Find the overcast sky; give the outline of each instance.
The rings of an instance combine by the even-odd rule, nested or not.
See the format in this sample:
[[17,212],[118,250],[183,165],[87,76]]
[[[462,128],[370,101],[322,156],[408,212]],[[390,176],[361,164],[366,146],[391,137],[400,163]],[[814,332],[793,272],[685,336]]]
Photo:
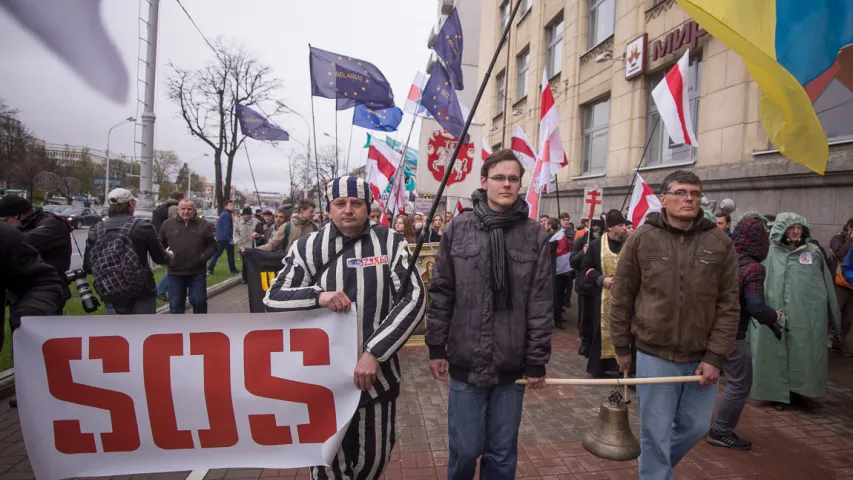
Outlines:
[[[261,61],[270,66],[282,85],[276,97],[310,120],[311,110],[308,59],[308,43],[320,48],[373,62],[385,74],[392,86],[398,106],[402,107],[416,71],[423,71],[429,58],[427,38],[438,17],[436,0],[183,0],[184,5],[209,40],[221,36],[253,50]],[[101,13],[105,26],[123,58],[132,83],[126,104],[117,104],[84,84],[71,70],[0,9],[0,97],[19,110],[22,121],[48,143],[83,145],[104,150],[108,128],[129,116],[137,115],[137,102],[138,0],[112,0],[102,2]],[[155,140],[155,149],[174,150],[186,162],[211,151],[204,143],[190,135],[176,107],[167,99],[164,83],[170,62],[184,68],[198,68],[213,57],[210,50],[174,0],[162,0],[160,8]],[[288,191],[287,160],[292,148],[304,153],[304,148],[294,141],[280,143],[278,148],[247,138],[258,190],[284,192]],[[335,134],[334,100],[315,98],[318,147],[335,144],[322,133]],[[133,126],[116,127],[111,137],[111,151],[133,155]],[[304,122],[293,114],[272,119],[303,144],[309,135]],[[252,180],[243,150],[235,157],[234,184],[251,191]],[[354,127],[349,166],[363,164],[365,130]],[[352,109],[338,113],[338,140],[346,147],[349,140]],[[200,158],[190,166],[212,181],[214,176],[212,158]],[[402,141],[407,133],[412,116],[406,115],[398,135]],[[412,145],[418,144],[415,133]]]

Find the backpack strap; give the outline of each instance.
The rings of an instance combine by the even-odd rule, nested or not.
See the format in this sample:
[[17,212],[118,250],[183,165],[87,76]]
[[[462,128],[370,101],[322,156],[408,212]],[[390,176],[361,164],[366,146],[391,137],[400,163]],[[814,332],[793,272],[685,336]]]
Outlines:
[[136,217],[131,217],[121,226],[120,231],[121,235],[129,237],[133,229],[137,223],[140,219],[134,218]]

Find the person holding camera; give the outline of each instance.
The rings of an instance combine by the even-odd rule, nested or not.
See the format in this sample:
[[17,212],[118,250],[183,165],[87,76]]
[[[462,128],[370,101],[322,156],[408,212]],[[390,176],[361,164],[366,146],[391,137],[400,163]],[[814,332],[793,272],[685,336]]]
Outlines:
[[[61,278],[65,278],[66,272],[70,268],[71,246],[71,236],[72,228],[66,220],[50,212],[45,211],[41,208],[34,208],[30,201],[17,195],[10,194],[0,198],[0,221],[24,233],[24,241],[35,248],[45,262],[53,267]],[[64,300],[53,314],[63,315]],[[70,296],[70,291],[65,284],[62,290],[66,298]],[[17,324],[12,324],[12,328],[17,328]]]
[[159,240],[157,232],[151,223],[134,217],[136,201],[129,189],[117,188],[109,192],[108,199],[109,207],[107,219],[90,229],[86,243],[83,266],[83,271],[94,275],[96,291],[104,302],[107,313],[111,315],[152,314],[156,313],[156,285],[148,260],[149,255],[154,262],[161,265],[166,265],[174,255],[167,252]]

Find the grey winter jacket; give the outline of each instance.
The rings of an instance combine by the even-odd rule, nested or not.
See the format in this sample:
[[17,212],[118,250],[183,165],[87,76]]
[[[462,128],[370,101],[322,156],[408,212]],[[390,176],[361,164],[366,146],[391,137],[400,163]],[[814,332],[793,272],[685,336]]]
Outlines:
[[473,213],[466,213],[456,217],[446,228],[442,236],[429,289],[430,308],[427,320],[426,342],[432,359],[446,358],[449,364],[449,373],[455,379],[482,387],[511,382],[524,376],[537,378],[545,376],[545,367],[550,357],[552,336],[554,332],[553,299],[553,259],[547,235],[535,220],[525,219],[505,230],[504,236],[509,259],[512,308],[495,311],[490,283],[490,236]]

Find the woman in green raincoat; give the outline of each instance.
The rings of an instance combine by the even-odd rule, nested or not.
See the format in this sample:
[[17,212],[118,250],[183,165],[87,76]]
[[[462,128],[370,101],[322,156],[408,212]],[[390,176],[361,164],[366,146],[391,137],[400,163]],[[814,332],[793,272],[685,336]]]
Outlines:
[[839,329],[839,315],[832,278],[819,248],[809,242],[810,232],[806,218],[793,213],[779,213],[770,233],[771,246],[764,264],[766,268],[765,293],[766,303],[769,307],[783,312],[782,324],[787,329],[780,342],[768,328],[763,328],[755,322],[751,322],[749,336],[753,360],[753,383],[751,393],[752,399],[776,402],[778,408],[791,402],[791,394],[812,398],[822,396],[826,390],[828,362],[827,351],[827,315]]

